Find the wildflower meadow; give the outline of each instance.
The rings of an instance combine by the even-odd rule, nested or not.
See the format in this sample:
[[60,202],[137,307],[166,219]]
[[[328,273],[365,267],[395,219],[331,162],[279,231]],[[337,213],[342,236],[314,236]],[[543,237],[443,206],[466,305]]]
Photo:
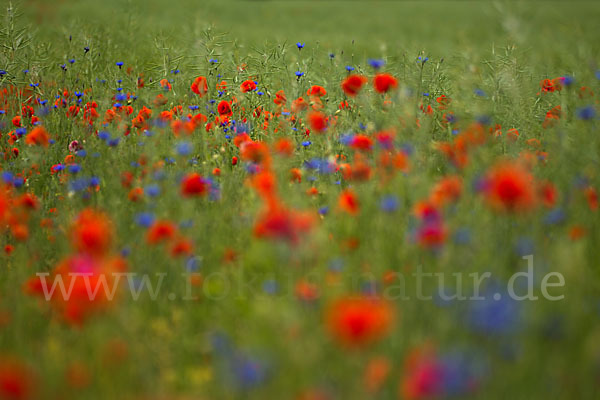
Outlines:
[[306,400],[401,399],[600,399],[600,108],[600,6],[596,2],[348,1],[271,1],[2,0],[0,10],[0,399],[281,399]]

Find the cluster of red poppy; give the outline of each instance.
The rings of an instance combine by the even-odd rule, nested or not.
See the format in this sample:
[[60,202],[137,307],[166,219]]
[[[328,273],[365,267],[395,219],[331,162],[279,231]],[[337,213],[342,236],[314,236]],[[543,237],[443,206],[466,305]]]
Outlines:
[[82,210],[72,223],[69,232],[73,253],[58,263],[48,276],[33,276],[26,283],[24,289],[29,294],[45,298],[67,323],[78,327],[94,314],[107,309],[110,305],[116,292],[115,281],[116,274],[123,273],[127,270],[127,265],[124,259],[112,251],[114,239],[114,227],[107,215],[102,212],[90,208]]

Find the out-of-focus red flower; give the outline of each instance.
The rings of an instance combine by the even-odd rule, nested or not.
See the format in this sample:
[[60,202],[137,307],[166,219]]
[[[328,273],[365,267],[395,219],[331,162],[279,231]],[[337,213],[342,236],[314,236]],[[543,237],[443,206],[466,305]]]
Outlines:
[[326,325],[329,332],[340,344],[353,348],[358,348],[363,347],[379,340],[389,333],[394,317],[393,309],[391,305],[383,299],[361,296],[350,296],[337,299],[330,305],[325,315]]
[[197,173],[191,173],[184,177],[181,183],[181,193],[184,197],[201,196],[206,195],[208,191],[209,184],[202,176]]
[[312,130],[318,133],[324,132],[327,128],[327,118],[325,114],[321,112],[317,111],[313,111],[308,116],[310,124]]
[[192,92],[202,97],[206,94],[208,90],[207,81],[205,77],[202,76],[198,76],[193,82],[191,86],[191,88]]
[[352,190],[348,189],[341,193],[338,200],[338,204],[341,210],[351,215],[356,215],[359,213],[360,207],[358,199],[355,193]]
[[113,238],[114,230],[111,222],[106,214],[92,209],[85,209],[76,217],[71,226],[71,241],[76,251],[94,257],[100,257],[106,255],[110,248]]
[[398,82],[396,78],[389,74],[385,73],[381,73],[376,75],[373,82],[375,90],[379,93],[386,93],[392,89],[396,88],[398,86]]
[[353,74],[348,76],[347,78],[342,81],[341,85],[342,89],[346,95],[353,97],[357,95],[360,91],[362,87],[368,80],[365,76]]
[[530,210],[536,205],[535,186],[534,176],[522,165],[506,162],[501,162],[490,170],[485,179],[483,191],[487,201],[492,207],[498,210],[512,212],[521,212]]

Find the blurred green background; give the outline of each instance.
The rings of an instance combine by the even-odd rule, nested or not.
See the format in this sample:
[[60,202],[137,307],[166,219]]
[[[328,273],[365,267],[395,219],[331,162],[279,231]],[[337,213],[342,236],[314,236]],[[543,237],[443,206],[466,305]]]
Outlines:
[[[226,38],[246,47],[262,45],[266,42],[316,42],[326,51],[344,52],[350,59],[353,54],[375,57],[385,54],[415,54],[423,50],[436,57],[450,56],[472,58],[510,44],[527,57],[524,61],[536,63],[542,70],[546,64],[561,68],[572,62],[589,64],[592,54],[600,51],[599,31],[600,7],[596,1],[583,2],[567,1],[563,2],[409,1],[287,1],[283,2],[188,0],[167,1],[153,0],[86,0],[66,1],[31,0],[21,3],[28,16],[38,24],[37,28],[57,41],[65,40],[68,35],[93,37],[134,46],[138,56],[153,49],[152,39],[158,34],[168,39],[172,47],[193,52],[203,30],[212,26],[215,32],[228,34]],[[124,47],[122,57],[129,53],[130,47]],[[592,46],[578,46],[586,41]],[[572,40],[563,40],[566,34]]]

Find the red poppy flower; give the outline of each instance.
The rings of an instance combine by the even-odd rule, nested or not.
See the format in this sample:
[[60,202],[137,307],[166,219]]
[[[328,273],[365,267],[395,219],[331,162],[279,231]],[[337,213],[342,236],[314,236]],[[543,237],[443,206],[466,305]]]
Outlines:
[[327,128],[327,118],[325,114],[321,112],[317,111],[315,111],[310,113],[308,117],[310,125],[313,130],[318,133],[324,132]]
[[355,149],[358,150],[368,151],[372,149],[373,145],[373,141],[369,136],[365,135],[358,134],[353,137],[351,141],[350,146]]
[[307,95],[312,97],[314,96],[318,97],[322,97],[326,95],[327,93],[327,91],[321,86],[317,85],[313,85],[307,92]]
[[398,87],[398,80],[391,75],[386,73],[381,74],[377,74],[374,79],[374,86],[375,90],[379,93],[385,93],[394,88]]
[[280,90],[275,94],[276,96],[274,100],[274,103],[281,106],[286,104],[287,100],[286,96],[283,90]]
[[231,106],[230,102],[223,100],[218,105],[217,110],[220,116],[229,116],[233,115]]
[[156,244],[161,242],[170,241],[174,236],[176,232],[176,228],[174,224],[169,221],[163,221],[156,221],[149,229],[147,233],[146,239],[148,243],[152,244]]
[[314,223],[314,218],[312,214],[293,210],[289,210],[282,207],[278,207],[267,210],[259,217],[254,228],[254,234],[256,237],[263,238],[284,240],[293,245],[298,243],[301,235],[308,232],[312,227]]
[[349,189],[347,189],[340,194],[338,201],[339,206],[342,211],[346,212],[351,215],[357,215],[359,211],[359,202],[357,197],[355,193]]
[[489,204],[493,207],[499,210],[512,212],[525,211],[532,209],[535,204],[535,184],[533,175],[521,165],[505,162],[503,162],[491,169],[487,176],[484,186],[484,194]]
[[257,86],[255,82],[251,80],[246,80],[241,84],[240,88],[243,93],[256,90]]
[[184,197],[198,196],[202,196],[207,194],[208,190],[208,182],[201,176],[197,173],[191,173],[184,177],[181,183],[181,192]]
[[362,296],[358,297],[349,297],[341,298],[333,302],[329,307],[325,316],[327,328],[331,335],[343,345],[354,348],[358,348],[363,347],[379,340],[385,336],[389,331],[393,320],[393,310],[391,305],[385,301],[381,299]]
[[113,234],[114,230],[111,222],[106,214],[90,209],[84,209],[73,222],[71,229],[71,241],[77,252],[96,257],[104,256],[110,248],[113,238]]
[[342,81],[341,85],[342,89],[346,95],[354,97],[359,93],[363,85],[368,81],[367,78],[361,75],[350,75]]
[[191,86],[191,90],[196,94],[202,97],[206,94],[208,90],[207,81],[205,77],[201,76],[198,76],[194,81]]
[[26,144],[31,145],[36,145],[46,147],[49,145],[50,137],[47,131],[41,126],[37,126],[30,131],[27,135],[25,140]]

